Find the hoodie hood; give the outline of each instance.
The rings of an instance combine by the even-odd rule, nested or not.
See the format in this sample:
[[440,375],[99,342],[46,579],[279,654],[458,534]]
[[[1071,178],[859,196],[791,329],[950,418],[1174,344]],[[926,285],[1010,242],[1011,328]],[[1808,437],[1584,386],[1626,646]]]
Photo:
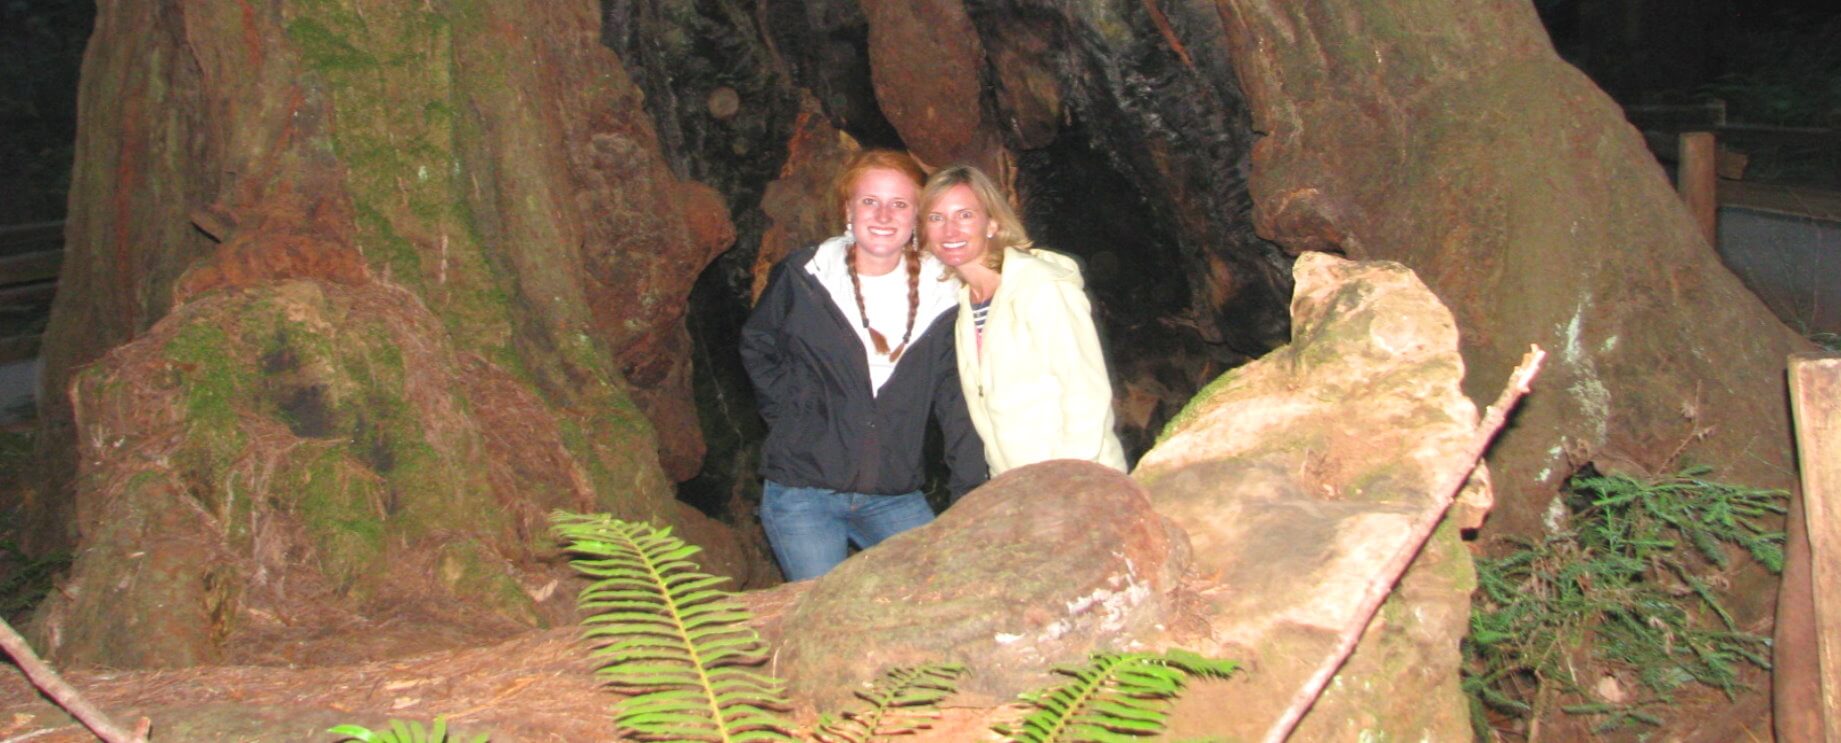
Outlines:
[[1069,256],[1042,248],[1035,248],[1027,251],[1007,248],[1003,266],[1004,280],[1006,284],[1014,280],[1019,283],[1032,284],[1042,281],[1052,281],[1066,283],[1075,288],[1084,289],[1084,281],[1078,261]]

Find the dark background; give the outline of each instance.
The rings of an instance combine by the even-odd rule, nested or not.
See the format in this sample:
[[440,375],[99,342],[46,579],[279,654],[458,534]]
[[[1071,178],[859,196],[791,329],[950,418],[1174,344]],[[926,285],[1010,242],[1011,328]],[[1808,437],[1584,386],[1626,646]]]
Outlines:
[[[1725,99],[1732,121],[1833,128],[1841,112],[1841,4],[1831,0],[1537,0],[1536,7],[1563,57],[1578,66],[1623,104],[1684,102],[1713,97]],[[0,127],[0,226],[60,219],[64,213],[76,119],[76,88],[83,47],[94,18],[94,0],[0,0]]]

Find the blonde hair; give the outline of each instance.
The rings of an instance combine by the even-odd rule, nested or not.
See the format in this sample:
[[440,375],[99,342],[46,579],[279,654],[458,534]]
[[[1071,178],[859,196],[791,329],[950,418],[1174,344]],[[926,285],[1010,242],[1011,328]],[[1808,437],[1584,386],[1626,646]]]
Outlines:
[[[919,280],[921,257],[916,238],[912,237],[903,254],[907,267],[909,311],[902,341],[891,352],[884,334],[870,326],[856,263],[857,250],[853,236],[848,236],[850,241],[844,258],[862,326],[870,337],[875,352],[888,357],[892,363],[898,360],[911,339],[917,317],[919,301]],[[925,173],[911,155],[902,151],[887,149],[872,149],[859,152],[849,160],[839,174],[834,184],[836,204],[847,215],[850,210],[850,200],[857,180],[870,171],[881,169],[902,173],[919,186],[925,179]],[[919,235],[918,215],[911,235]],[[848,216],[845,227],[848,232]]]
[[967,186],[995,225],[994,235],[987,242],[989,248],[983,258],[984,265],[995,271],[1001,271],[1006,247],[1028,252],[1034,247],[1020,219],[1003,193],[992,179],[975,166],[960,164],[941,169],[925,182],[920,195],[918,213],[923,221],[934,204],[949,190],[960,185]]

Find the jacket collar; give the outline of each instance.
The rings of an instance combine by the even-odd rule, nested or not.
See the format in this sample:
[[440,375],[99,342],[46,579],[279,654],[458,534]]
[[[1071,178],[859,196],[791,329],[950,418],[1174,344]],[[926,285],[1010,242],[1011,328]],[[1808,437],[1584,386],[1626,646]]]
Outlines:
[[[959,292],[963,284],[956,276],[952,276],[934,256],[922,250],[919,277],[919,305],[915,320],[914,337],[918,338],[939,315],[957,306]],[[798,265],[823,287],[849,286],[848,269],[844,262],[848,247],[847,235],[838,235],[824,241],[811,250],[811,258]],[[895,270],[905,271],[905,265]]]
[[847,281],[847,268],[844,261],[848,244],[847,235],[839,235],[827,239],[818,245],[814,250],[811,258],[801,266],[805,271],[816,278],[823,284],[829,285],[836,281]]
[[[1007,302],[1021,287],[1050,282],[1064,282],[1076,289],[1084,290],[1084,281],[1077,260],[1071,257],[1051,250],[1037,247],[1026,251],[1007,247],[1002,270],[1003,278],[998,290],[991,300],[994,304],[1000,301]],[[970,302],[969,287],[960,286],[958,293],[969,306]]]

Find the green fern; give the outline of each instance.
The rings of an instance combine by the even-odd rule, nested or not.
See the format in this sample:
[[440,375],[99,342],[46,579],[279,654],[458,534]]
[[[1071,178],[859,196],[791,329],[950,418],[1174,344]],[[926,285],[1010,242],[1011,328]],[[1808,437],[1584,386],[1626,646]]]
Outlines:
[[1073,681],[1051,690],[1023,695],[1024,700],[1038,707],[1013,729],[1000,727],[996,731],[1020,743],[1050,743],[1058,741],[1119,741],[1159,734],[1164,728],[1168,703],[1180,693],[1189,675],[1226,678],[1239,668],[1235,661],[1210,659],[1184,650],[1172,650],[1163,655],[1095,652],[1085,667],[1059,666],[1054,671],[1073,677]]
[[[356,725],[342,725],[331,728],[326,732],[341,736],[337,742],[354,741],[361,743],[457,743],[461,738],[451,737],[446,728],[445,718],[437,716],[431,728],[425,728],[418,722],[405,723],[399,720],[390,720],[388,730],[378,732]],[[469,743],[487,743],[488,735],[482,734],[469,740]]]
[[[1472,700],[1472,721],[1480,736],[1487,736],[1491,713],[1518,718],[1541,718],[1556,706],[1565,713],[1596,716],[1607,730],[1633,724],[1661,724],[1655,711],[1668,709],[1673,691],[1693,682],[1737,694],[1742,665],[1770,668],[1770,640],[1741,628],[1716,595],[1717,571],[1743,552],[1772,572],[1781,571],[1783,534],[1770,529],[1769,520],[1784,513],[1786,494],[1709,481],[1706,468],[1692,468],[1652,483],[1619,476],[1581,476],[1570,480],[1572,517],[1565,528],[1503,556],[1476,560],[1478,586],[1464,649],[1469,659],[1463,685]],[[1603,676],[1634,682],[1617,704],[1600,696],[1592,683]]]
[[[29,556],[12,540],[0,537],[0,619],[18,623],[48,594],[58,573],[69,567],[72,559],[68,553],[55,552],[40,556]],[[0,451],[0,467],[7,464],[4,451]]]
[[701,550],[652,525],[626,522],[604,515],[587,516],[558,512],[552,516],[554,530],[573,553],[585,556],[570,563],[594,582],[577,597],[600,676],[614,689],[630,695],[614,707],[616,726],[623,735],[642,740],[734,741],[792,740],[793,726],[776,713],[789,707],[780,681],[747,669],[767,660],[766,646],[748,625],[749,614],[729,593],[712,587],[726,579],[697,572],[697,565],[686,559]]
[[822,716],[815,736],[823,743],[845,742],[854,743],[898,735],[912,734],[929,727],[939,717],[937,703],[956,692],[956,680],[966,672],[960,664],[931,664],[917,667],[904,667],[891,670],[868,691],[859,691],[855,694],[868,704],[868,709],[846,710],[838,717]]

